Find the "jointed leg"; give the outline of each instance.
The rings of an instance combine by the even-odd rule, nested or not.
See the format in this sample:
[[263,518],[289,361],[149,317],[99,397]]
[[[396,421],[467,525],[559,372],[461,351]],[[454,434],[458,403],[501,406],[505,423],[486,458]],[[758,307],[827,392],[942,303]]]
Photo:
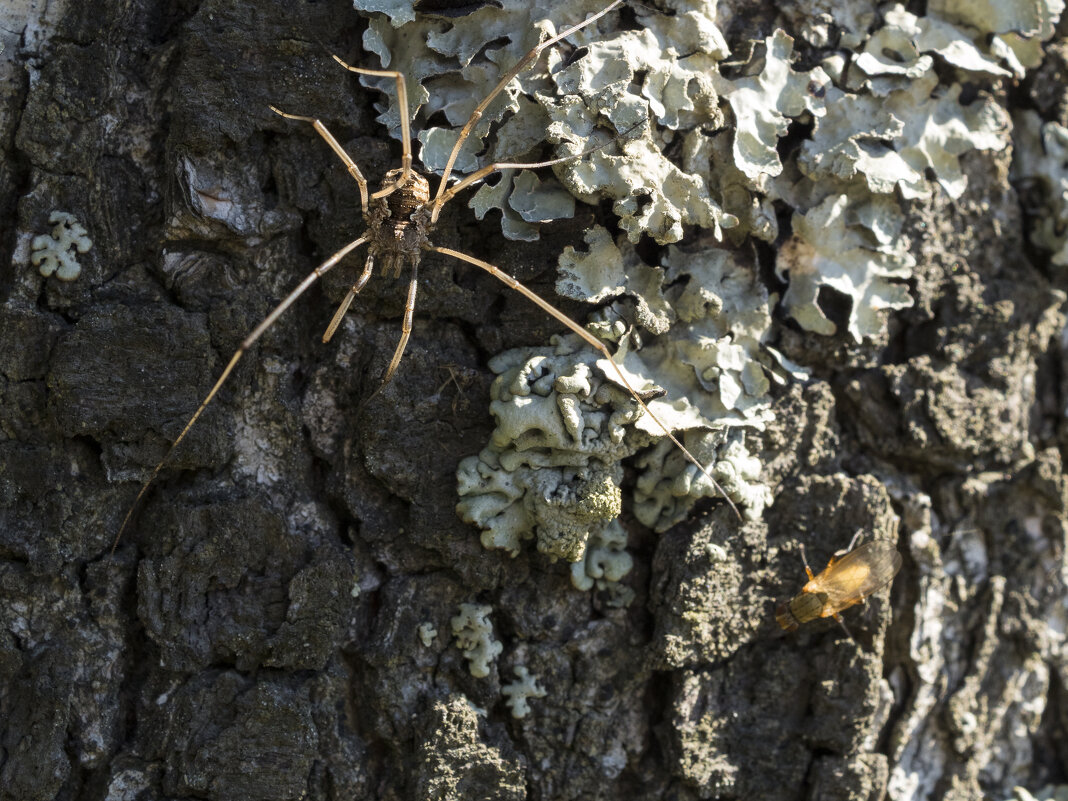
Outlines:
[[588,149],[580,153],[540,162],[526,163],[496,162],[481,168],[467,176],[435,199],[431,215],[431,224],[436,222],[442,206],[454,196],[472,184],[499,170],[512,169],[537,169],[579,159],[588,154],[602,148],[608,142]]
[[170,459],[177,447],[187,435],[234,369],[240,359],[256,340],[273,325],[281,315],[319,278],[332,268],[347,254],[366,241],[364,236],[345,246],[317,267],[282,301],[268,315],[242,342],[218,379],[174,442],[141,488],[122,522],[112,547],[114,551],[138,504],[150,486]]
[[740,520],[741,516],[736,506],[722,487],[708,471],[682,444],[666,426],[650,409],[630,383],[610,353],[605,344],[510,275],[489,263],[458,251],[442,247],[432,247],[431,250],[468,262],[486,271],[534,303],[582,338],[586,342],[600,352],[613,367],[623,385],[632,395],[646,414],[663,430],[665,434],[679,449],[690,462],[705,476],[728,503]]
[[357,181],[360,191],[363,212],[366,216],[368,209],[368,187],[367,182],[357,165],[323,124],[315,118],[290,114],[281,111],[273,106],[268,106],[272,111],[286,118],[311,123],[315,129],[319,133],[345,164],[351,176]]
[[851,540],[847,548],[842,551],[837,552],[835,555],[843,555],[852,551],[863,537],[863,530],[857,530]]
[[803,562],[807,576],[810,581],[814,579],[814,575],[811,569],[807,560],[804,544],[799,544],[800,552]]
[[412,272],[402,325],[402,333],[394,354],[379,385],[371,395],[364,401],[362,405],[369,403],[391,380],[402,358],[412,330],[417,289],[418,262],[412,264]]
[[[442,206],[458,193],[474,183],[499,170],[512,169],[537,169],[583,158],[587,155],[602,149],[613,140],[607,140],[602,143],[586,149],[579,153],[540,162],[526,163],[496,162],[479,169],[464,178],[435,199],[431,215],[431,224],[436,222]],[[634,129],[635,125],[620,133],[624,136]]]
[[398,111],[400,116],[403,172],[399,181],[391,186],[373,194],[374,198],[384,197],[392,193],[400,185],[405,184],[410,177],[412,160],[410,125],[408,110],[408,102],[405,79],[402,73],[392,70],[377,70],[355,67],[348,64],[334,54],[334,59],[347,70],[360,74],[375,77],[393,78],[395,80],[398,100]]
[[463,143],[470,134],[486,109],[514,77],[537,61],[542,52],[573,33],[590,24],[608,13],[621,4],[623,0],[615,0],[610,5],[583,21],[542,42],[529,51],[514,67],[505,74],[494,88],[479,104],[473,112],[461,131],[447,162],[437,191],[434,198],[435,207],[433,217],[436,220],[448,180]]
[[324,343],[329,342],[347,311],[356,295],[361,291],[371,276],[373,265],[373,255],[368,254],[363,271],[340,305],[322,337]]
[[839,614],[835,614],[834,617],[837,622],[849,638],[855,642],[857,642],[849,630],[844,623],[843,619]]

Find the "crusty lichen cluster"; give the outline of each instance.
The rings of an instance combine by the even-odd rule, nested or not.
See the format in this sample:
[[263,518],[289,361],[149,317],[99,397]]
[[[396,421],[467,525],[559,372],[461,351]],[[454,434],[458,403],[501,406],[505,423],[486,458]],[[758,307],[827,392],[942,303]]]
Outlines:
[[[967,186],[959,158],[971,150],[1003,150],[1010,142],[1011,119],[993,97],[996,84],[1034,67],[1061,11],[1059,0],[988,3],[935,0],[920,18],[899,4],[861,11],[850,3],[823,3],[818,11],[782,10],[804,46],[780,28],[759,41],[727,42],[718,26],[715,2],[671,0],[613,10],[514,81],[480,121],[459,162],[462,173],[494,160],[576,156],[554,168],[555,177],[516,170],[475,193],[469,204],[480,214],[497,207],[507,237],[535,238],[538,222],[571,215],[570,195],[586,203],[610,202],[622,234],[615,240],[601,228],[588,232],[584,249],[568,249],[560,256],[559,293],[605,307],[590,328],[618,349],[616,359],[638,389],[668,391],[649,407],[705,461],[732,499],[756,516],[770,500],[744,436],[768,422],[770,382],[799,371],[767,345],[777,303],[804,329],[829,336],[839,327],[820,306],[821,294],[831,289],[849,299],[845,333],[856,342],[885,334],[888,313],[912,305],[907,282],[914,267],[902,204],[941,192],[958,199]],[[657,445],[641,457],[635,510],[642,521],[661,530],[681,518],[697,498],[714,494],[709,482],[665,443],[663,433],[621,389],[611,368],[575,338],[563,337],[551,346],[510,351],[495,358],[492,411],[499,423],[489,446],[460,466],[461,514],[484,529],[483,544],[514,552],[531,536],[548,555],[584,564],[586,544],[605,536],[617,506],[604,502],[607,482],[618,488],[620,460]],[[422,161],[439,169],[474,104],[540,39],[603,9],[603,0],[556,3],[509,0],[454,19],[414,13],[412,2],[355,0],[355,7],[373,12],[364,47],[405,73],[420,119],[444,119],[446,124],[421,131]],[[1067,259],[1061,224],[1068,173],[1058,161],[1067,133],[1023,119],[1032,146],[1022,176],[1047,176],[1052,222],[1036,231],[1036,242]],[[768,293],[748,238],[775,246],[777,275],[788,286],[781,298]],[[631,246],[645,237],[669,248],[659,264],[649,264]],[[384,90],[383,122],[397,129],[396,105],[384,81],[366,80]],[[801,141],[783,148],[788,131]]]

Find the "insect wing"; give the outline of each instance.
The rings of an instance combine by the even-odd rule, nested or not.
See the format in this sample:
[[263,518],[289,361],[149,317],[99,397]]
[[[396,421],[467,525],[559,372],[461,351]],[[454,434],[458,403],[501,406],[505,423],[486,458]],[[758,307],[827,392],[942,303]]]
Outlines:
[[873,541],[856,548],[831,564],[805,587],[806,591],[826,593],[825,615],[838,611],[859,602],[890,582],[901,567],[902,559],[895,547],[887,542]]

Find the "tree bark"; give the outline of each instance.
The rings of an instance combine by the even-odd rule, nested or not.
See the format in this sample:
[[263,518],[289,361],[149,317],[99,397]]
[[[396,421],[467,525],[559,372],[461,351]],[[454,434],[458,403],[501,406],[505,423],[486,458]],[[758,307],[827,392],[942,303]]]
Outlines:
[[[430,254],[422,263],[415,331],[396,379],[366,404],[398,340],[407,278],[374,277],[329,345],[319,338],[363,262],[350,258],[294,305],[248,354],[145,498],[114,553],[111,545],[140,483],[166,451],[242,339],[306,273],[361,232],[358,188],[315,132],[273,114],[267,106],[322,118],[376,186],[400,153],[373,116],[376,99],[329,57],[369,64],[357,43],[365,23],[348,2],[232,4],[214,0],[105,0],[59,7],[39,25],[1,32],[0,162],[0,436],[0,801],[71,799],[823,799],[972,799],[1068,781],[1068,673],[1065,532],[1065,274],[1029,245],[1021,200],[1007,178],[1010,153],[973,152],[963,159],[969,189],[955,202],[940,194],[908,207],[916,260],[912,308],[893,314],[886,338],[864,344],[806,333],[780,314],[773,344],[814,376],[782,387],[757,451],[776,500],[763,519],[741,525],[723,504],[710,503],[660,537],[623,515],[636,568],[624,581],[636,597],[623,609],[571,586],[567,568],[528,550],[515,558],[485,548],[456,514],[456,465],[490,438],[488,357],[508,347],[544,343],[560,326],[488,276]],[[816,571],[858,531],[898,541],[905,564],[893,587],[846,616],[852,640],[828,619],[785,635],[772,612],[804,584],[796,543],[803,540]],[[576,219],[544,227],[539,242],[513,243],[458,202],[447,206],[434,241],[496,263],[550,299],[557,254],[596,221],[611,225],[607,208],[580,207]],[[45,278],[30,264],[31,238],[49,231],[54,211],[73,214],[93,240],[74,282]],[[502,653],[478,679],[454,641],[452,621],[464,603],[486,605]],[[501,690],[524,665],[547,692],[515,719]],[[1042,91],[1063,98],[1063,70],[1045,81]]]

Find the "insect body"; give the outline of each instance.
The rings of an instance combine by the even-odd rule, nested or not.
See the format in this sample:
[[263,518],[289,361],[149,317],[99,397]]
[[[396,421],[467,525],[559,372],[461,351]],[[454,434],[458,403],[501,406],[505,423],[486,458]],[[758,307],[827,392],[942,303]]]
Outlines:
[[840,558],[837,553],[822,572],[814,576],[801,550],[809,581],[791,601],[779,605],[776,611],[776,620],[783,629],[790,631],[796,630],[800,624],[814,619],[832,616],[841,623],[839,612],[863,600],[890,582],[901,567],[902,558],[893,545],[884,541],[873,541],[855,548],[849,547]]

